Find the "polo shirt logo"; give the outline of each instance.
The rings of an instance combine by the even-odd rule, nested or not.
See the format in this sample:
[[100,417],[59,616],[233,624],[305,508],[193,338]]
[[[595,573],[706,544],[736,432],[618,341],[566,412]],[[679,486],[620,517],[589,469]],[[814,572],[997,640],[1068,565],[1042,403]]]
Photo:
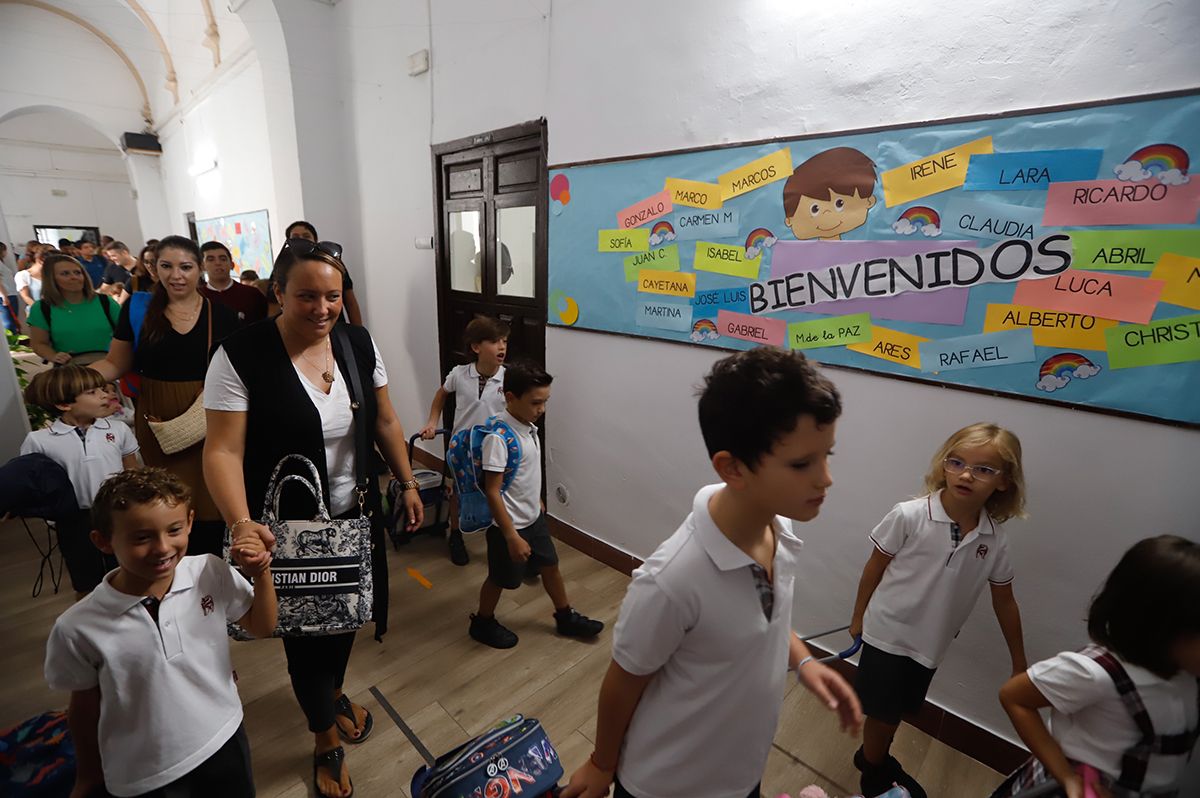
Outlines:
[[211,595],[204,595],[201,600],[201,607],[204,615],[206,616],[215,611],[214,601]]
[[981,544],[977,547],[975,555],[977,559],[986,559],[989,550],[987,545]]
[[115,436],[112,432],[106,434],[105,438],[107,443],[115,443]]

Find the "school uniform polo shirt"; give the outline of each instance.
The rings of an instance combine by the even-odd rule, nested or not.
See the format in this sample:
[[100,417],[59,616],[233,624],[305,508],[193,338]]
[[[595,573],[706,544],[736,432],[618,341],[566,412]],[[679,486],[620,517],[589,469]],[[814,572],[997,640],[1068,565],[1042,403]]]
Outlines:
[[42,453],[64,467],[75,491],[77,504],[82,509],[89,508],[102,482],[111,476],[123,470],[122,457],[139,452],[139,447],[134,434],[128,425],[114,422],[109,418],[98,419],[80,436],[76,427],[66,423],[60,417],[47,429],[37,430],[27,436],[21,447],[20,454]]
[[475,363],[470,363],[454,367],[449,373],[442,386],[444,391],[455,394],[456,398],[454,432],[483,424],[490,418],[504,411],[506,407],[506,402],[503,384],[505,368],[502,364],[495,374],[487,378],[482,394],[479,389],[480,374]]
[[985,585],[1005,585],[1013,580],[1005,530],[982,509],[975,529],[954,545],[955,525],[942,504],[941,491],[895,505],[869,536],[876,548],[892,558],[866,609],[863,630],[864,641],[883,651],[911,658],[927,668],[937,668],[950,644],[968,618]]
[[225,622],[243,617],[253,603],[253,587],[226,563],[212,555],[182,557],[175,571],[174,580],[158,608],[157,623],[142,603],[143,597],[124,594],[111,586],[112,571],[92,593],[68,609],[56,622],[47,644],[45,675],[51,689],[77,691],[100,687],[101,705],[98,735],[106,789],[116,797],[147,793],[184,776],[213,755],[237,731],[244,713],[234,682]]
[[[516,530],[524,529],[532,525],[541,514],[541,487],[542,477],[540,447],[537,425],[522,423],[505,410],[498,414],[498,418],[509,426],[514,432],[521,448],[521,457],[512,481],[502,497],[506,509]],[[504,472],[508,465],[508,447],[502,435],[490,434],[485,437],[481,446],[481,465],[485,472]]]
[[633,575],[614,631],[613,658],[620,667],[636,675],[654,674],[634,712],[623,745],[616,774],[626,789],[640,798],[744,798],[762,779],[786,688],[794,583],[802,542],[793,535],[788,519],[775,518],[776,548],[773,570],[774,601],[768,621],[753,573],[754,560],[734,545],[718,528],[709,514],[708,503],[723,485],[711,485],[697,492],[691,514]]

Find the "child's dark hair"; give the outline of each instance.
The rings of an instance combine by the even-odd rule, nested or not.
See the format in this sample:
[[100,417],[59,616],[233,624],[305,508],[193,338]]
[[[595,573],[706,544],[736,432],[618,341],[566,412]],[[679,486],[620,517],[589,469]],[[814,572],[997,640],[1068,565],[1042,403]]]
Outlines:
[[312,236],[314,241],[319,240],[319,237],[314,225],[304,220],[297,220],[288,225],[285,229],[285,237],[292,237],[291,234],[292,230],[297,227],[304,227]]
[[819,426],[836,421],[842,410],[840,396],[834,384],[820,373],[802,353],[763,347],[738,353],[718,361],[704,381],[699,400],[699,418],[702,435],[710,457],[721,451],[727,451],[752,469],[770,452],[780,437],[795,429],[802,416],[811,415]]
[[494,342],[507,339],[511,331],[508,324],[500,320],[486,316],[477,316],[469,322],[464,331],[463,337],[464,343],[468,351],[472,351],[473,346],[487,342]]
[[538,364],[526,361],[514,363],[506,366],[504,376],[504,389],[506,393],[511,393],[520,398],[531,389],[551,385],[553,378]]
[[192,493],[188,485],[174,474],[162,468],[142,467],[123,471],[105,480],[98,491],[92,505],[92,522],[95,529],[106,538],[111,538],[114,530],[114,514],[128,509],[133,506],[161,502],[173,507],[181,504],[190,509]]
[[1164,678],[1170,678],[1179,670],[1170,653],[1171,646],[1182,636],[1200,635],[1200,544],[1175,535],[1163,535],[1138,541],[1125,553],[1093,600],[1088,615],[1088,634],[1094,642],[1109,649],[1126,661],[1145,668]]
[[34,376],[24,391],[24,398],[27,403],[40,407],[56,415],[62,415],[58,405],[74,403],[77,397],[84,393],[99,388],[108,388],[109,384],[99,372],[83,366],[73,365],[66,365],[40,372]]

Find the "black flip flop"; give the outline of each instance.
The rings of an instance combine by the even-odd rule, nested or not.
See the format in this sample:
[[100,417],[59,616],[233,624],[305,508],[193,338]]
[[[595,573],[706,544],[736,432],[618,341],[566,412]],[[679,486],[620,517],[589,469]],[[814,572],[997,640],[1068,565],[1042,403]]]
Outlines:
[[[373,718],[370,712],[364,708],[365,716],[362,729],[358,737],[353,737],[343,731],[342,726],[337,725],[339,737],[345,742],[351,744],[360,744],[368,738],[373,728]],[[349,698],[343,693],[334,703],[335,714],[348,719],[357,729],[357,721]]]
[[[328,751],[314,754],[313,761],[313,785],[315,793],[322,798],[331,798],[327,794],[323,793],[318,786],[318,770],[323,767],[328,770],[334,780],[340,782],[344,768],[345,752],[343,747],[339,746]],[[350,784],[350,791],[347,798],[351,798],[354,793],[352,778]]]

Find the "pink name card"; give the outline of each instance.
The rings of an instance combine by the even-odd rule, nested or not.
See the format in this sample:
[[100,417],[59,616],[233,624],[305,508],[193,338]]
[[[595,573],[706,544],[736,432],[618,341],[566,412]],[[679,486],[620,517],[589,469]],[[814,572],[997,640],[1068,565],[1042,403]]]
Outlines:
[[622,210],[617,213],[617,229],[630,229],[660,218],[672,212],[673,206],[670,191],[664,190]]
[[1200,212],[1200,177],[1184,183],[1168,185],[1156,179],[1141,181],[1103,180],[1053,182],[1049,184],[1042,224],[1046,226],[1073,226],[1147,224],[1193,224]]
[[721,335],[765,345],[784,346],[788,324],[783,320],[749,315],[719,309],[717,321],[718,330]]
[[1143,324],[1149,322],[1165,285],[1165,281],[1099,272],[1069,270],[1053,277],[1019,282],[1014,293],[1013,304]]

